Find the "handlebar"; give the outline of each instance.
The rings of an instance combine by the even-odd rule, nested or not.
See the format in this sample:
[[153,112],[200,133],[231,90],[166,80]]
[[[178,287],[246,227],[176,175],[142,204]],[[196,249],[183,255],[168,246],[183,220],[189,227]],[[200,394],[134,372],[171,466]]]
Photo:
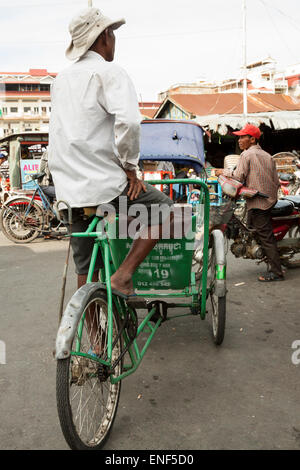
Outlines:
[[258,191],[257,194],[257,196],[264,198],[269,198],[269,196],[265,194]]

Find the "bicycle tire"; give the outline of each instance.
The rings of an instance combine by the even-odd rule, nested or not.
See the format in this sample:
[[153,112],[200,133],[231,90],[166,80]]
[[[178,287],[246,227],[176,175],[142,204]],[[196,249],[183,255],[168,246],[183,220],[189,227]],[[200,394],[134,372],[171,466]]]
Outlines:
[[33,202],[28,215],[26,216],[26,220],[21,221],[21,218],[25,213],[30,203],[30,199],[23,198],[19,198],[6,203],[2,208],[0,212],[0,226],[3,233],[8,239],[18,244],[29,243],[38,237],[42,230],[44,217],[42,209],[34,202]]
[[[105,379],[101,365],[100,370],[96,362],[82,356],[71,355],[71,357],[57,360],[56,389],[57,409],[62,431],[67,443],[72,450],[100,450],[108,439],[117,411],[121,388],[121,381],[111,385],[110,376]],[[107,342],[107,303],[106,294],[100,289],[90,295],[82,306],[81,318],[83,322],[83,335],[81,342],[80,351],[86,354],[88,348],[91,344],[91,330],[88,325],[87,312],[91,305],[95,304],[94,317],[97,321],[98,341],[101,345],[103,350],[101,356],[105,353]],[[113,309],[113,338],[115,338],[119,331],[118,313]],[[114,348],[112,361],[122,353],[122,343],[120,337]],[[120,375],[122,368],[122,361],[115,368],[115,375]],[[87,404],[85,409],[79,411],[80,401]],[[91,392],[85,403],[82,399]],[[93,411],[91,416],[89,412],[90,406]],[[103,398],[106,390],[108,398]],[[73,343],[77,340],[76,334]],[[88,431],[85,435],[85,426]]]
[[224,339],[225,332],[226,316],[226,294],[225,296],[219,297],[217,299],[217,304],[216,306],[211,308],[217,308],[217,312],[212,312],[212,331],[214,343],[219,346],[220,345],[221,345]]

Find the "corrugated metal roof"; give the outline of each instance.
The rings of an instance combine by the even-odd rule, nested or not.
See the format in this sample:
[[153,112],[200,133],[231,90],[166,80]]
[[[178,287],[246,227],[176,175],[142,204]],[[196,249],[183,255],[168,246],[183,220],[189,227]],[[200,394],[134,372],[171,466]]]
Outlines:
[[148,117],[152,119],[156,113],[158,108],[140,108],[140,114],[141,112],[142,116],[144,116]]
[[234,129],[240,129],[248,122],[258,126],[263,123],[278,130],[291,128],[296,129],[300,128],[300,103],[289,96],[278,94],[249,94],[247,99],[248,105],[248,114],[246,119],[243,114],[243,95],[240,93],[221,93],[217,94],[178,94],[167,97],[157,112],[154,118],[159,118],[162,112],[169,103],[172,103],[180,108],[188,114],[195,117],[195,121],[214,132],[218,132],[222,135],[228,134],[228,126]]
[[[239,114],[243,113],[243,95],[239,93],[220,93],[216,94],[206,94],[192,95],[184,94],[172,95],[169,100],[180,106],[184,110],[191,114],[199,116],[203,115],[218,114]],[[269,112],[283,110],[300,110],[300,103],[295,103],[292,98],[286,95],[276,94],[248,94],[248,113],[254,113]]]

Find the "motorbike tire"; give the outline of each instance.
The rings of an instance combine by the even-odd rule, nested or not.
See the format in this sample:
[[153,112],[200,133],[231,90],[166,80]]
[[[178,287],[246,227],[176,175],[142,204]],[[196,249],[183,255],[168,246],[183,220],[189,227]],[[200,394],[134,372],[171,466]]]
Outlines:
[[[300,268],[300,264],[299,253],[295,253],[295,257],[296,256],[298,255],[297,259],[289,258],[284,259],[283,257],[281,260],[281,264],[287,268],[290,269],[295,269]],[[297,226],[290,229],[289,233],[289,237],[292,238],[300,238],[300,226]]]
[[[300,262],[299,253],[295,253],[295,257],[296,256],[298,255],[297,259],[289,258],[283,259],[281,260],[281,264],[287,268],[290,269],[295,269],[300,268]],[[294,228],[290,229],[289,234],[290,238],[300,238],[300,226],[296,227],[292,227]]]
[[281,263],[283,266],[289,269],[296,269],[300,268],[300,261],[299,259],[297,260],[293,260],[295,261],[289,260],[282,260]]
[[5,204],[0,211],[0,227],[4,235],[10,240],[18,244],[29,243],[38,237],[43,227],[43,212],[39,205],[34,202],[31,205],[28,215],[26,215],[26,219],[23,218],[30,204],[30,199],[24,198],[19,198]]

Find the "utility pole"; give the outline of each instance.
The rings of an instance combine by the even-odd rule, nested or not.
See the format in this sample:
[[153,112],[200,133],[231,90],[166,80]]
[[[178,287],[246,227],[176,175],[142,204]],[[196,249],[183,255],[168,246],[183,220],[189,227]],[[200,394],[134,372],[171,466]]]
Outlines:
[[247,24],[246,19],[247,15],[246,0],[243,0],[243,67],[244,71],[243,88],[243,111],[244,117],[247,117],[248,112],[247,105]]

